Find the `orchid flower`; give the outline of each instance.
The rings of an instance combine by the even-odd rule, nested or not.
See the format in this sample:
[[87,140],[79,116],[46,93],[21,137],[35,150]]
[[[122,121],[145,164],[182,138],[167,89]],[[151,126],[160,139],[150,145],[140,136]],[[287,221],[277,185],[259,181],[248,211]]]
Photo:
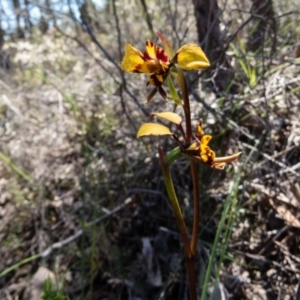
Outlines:
[[[152,135],[158,136],[163,135],[171,135],[175,140],[179,146],[180,152],[185,155],[192,158],[196,161],[204,164],[216,169],[223,169],[227,163],[233,162],[240,156],[241,152],[236,153],[230,156],[221,157],[217,157],[215,153],[208,145],[213,136],[204,134],[202,123],[203,122],[199,121],[195,133],[191,142],[181,141],[178,136],[173,133],[169,128],[163,125],[156,123],[143,123],[138,131],[137,137]],[[175,113],[171,112],[162,112],[158,113],[152,114],[152,117],[159,117],[167,120],[177,125],[177,127],[182,134],[184,139],[184,132],[181,124],[182,120],[180,116]]]
[[152,85],[156,87],[155,92],[151,92],[148,98],[148,103],[154,95],[157,89],[161,96],[166,99],[167,95],[161,85],[169,75],[171,68],[176,66],[186,70],[197,70],[206,68],[210,66],[210,64],[206,56],[200,47],[195,44],[188,44],[183,46],[175,53],[167,43],[163,35],[157,32],[165,47],[166,51],[154,43],[148,40],[146,42],[146,48],[143,53],[136,48],[129,44],[126,44],[125,49],[125,54],[122,62],[121,63],[121,67],[125,72],[144,73],[150,74],[147,85]]

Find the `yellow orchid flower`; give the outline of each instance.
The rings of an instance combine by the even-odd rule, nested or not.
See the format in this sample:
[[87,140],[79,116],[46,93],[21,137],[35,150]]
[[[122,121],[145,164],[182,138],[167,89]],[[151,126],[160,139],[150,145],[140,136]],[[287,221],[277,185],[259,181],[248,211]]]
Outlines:
[[148,40],[146,43],[146,49],[143,53],[131,45],[126,43],[125,50],[125,54],[121,66],[124,71],[128,72],[158,74],[164,74],[169,68],[169,59],[165,51],[161,48]]
[[226,164],[234,161],[240,156],[242,152],[239,152],[231,156],[223,157],[217,157],[214,151],[210,149],[208,145],[209,141],[213,138],[209,135],[205,135],[203,129],[201,119],[197,126],[195,134],[195,139],[191,143],[187,145],[183,145],[182,151],[190,157],[197,161],[205,164],[211,167],[216,169],[220,169],[220,170],[224,168]]
[[130,44],[126,44],[125,49],[125,54],[122,62],[121,63],[121,67],[125,72],[144,73],[149,73],[150,75],[148,80],[147,85],[154,85],[158,90],[162,97],[166,99],[167,95],[161,86],[168,74],[170,62],[168,56],[164,50],[155,44],[147,40],[146,44],[146,48],[144,54]]
[[[126,44],[124,57],[121,63],[121,67],[125,72],[144,73],[150,74],[147,84],[155,86],[161,95],[166,99],[167,95],[161,86],[164,81],[167,77],[172,66],[176,65],[181,68],[187,70],[197,70],[206,68],[210,66],[210,64],[206,56],[200,47],[195,44],[190,44],[182,46],[175,54],[174,56],[170,58],[167,53],[171,55],[175,52],[173,51],[164,37],[161,33],[157,32],[157,34],[162,41],[166,51],[154,43],[148,40],[146,42],[146,47],[143,53],[136,48],[129,44]],[[155,92],[151,92],[148,98],[148,100],[154,96]]]
[[[235,161],[241,154],[241,152],[239,152],[230,156],[222,157],[216,157],[215,153],[208,145],[209,141],[213,138],[209,135],[205,135],[202,127],[202,123],[200,120],[195,133],[194,140],[188,143],[186,142],[182,143],[176,135],[172,132],[165,126],[160,124],[154,123],[146,123],[141,126],[137,134],[137,137],[152,135],[158,136],[165,135],[172,135],[172,136],[178,144],[180,149],[181,153],[188,156],[197,161],[216,169],[223,169],[227,163]],[[175,113],[171,112],[164,112],[152,114],[152,117],[159,117],[165,119],[174,123],[180,131],[185,137],[181,123],[181,117]]]

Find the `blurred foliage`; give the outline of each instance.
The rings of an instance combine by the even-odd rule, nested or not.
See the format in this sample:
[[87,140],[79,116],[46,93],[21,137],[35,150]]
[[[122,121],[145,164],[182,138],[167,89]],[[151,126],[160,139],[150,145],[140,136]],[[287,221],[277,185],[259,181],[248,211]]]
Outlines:
[[44,300],[68,300],[69,298],[64,295],[62,291],[57,290],[53,290],[52,284],[50,279],[49,278],[45,281],[44,286],[44,293],[41,299]]

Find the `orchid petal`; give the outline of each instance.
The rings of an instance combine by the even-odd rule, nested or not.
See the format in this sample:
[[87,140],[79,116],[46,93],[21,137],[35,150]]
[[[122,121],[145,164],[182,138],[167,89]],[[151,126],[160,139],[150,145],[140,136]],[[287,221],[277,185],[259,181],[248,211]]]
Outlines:
[[146,45],[146,49],[144,53],[144,58],[147,60],[152,60],[156,61],[158,60],[164,63],[169,63],[169,59],[167,53],[161,48],[159,46],[148,40],[147,39]]
[[141,65],[144,63],[143,54],[137,49],[131,45],[130,44],[126,44],[125,49],[125,54],[123,60],[121,64],[121,68],[126,72],[134,72],[137,65]]
[[202,135],[201,142],[202,144],[207,145],[212,138],[212,136],[208,135],[204,135],[203,137]]
[[145,123],[143,124],[142,124],[138,131],[137,136],[138,137],[150,135],[154,135],[158,136],[163,135],[172,135],[172,133],[169,129],[169,128],[163,125],[154,123]]
[[186,152],[199,150],[200,145],[198,140],[197,142],[196,140],[192,142],[185,148],[185,150]]
[[187,70],[194,70],[203,69],[209,67],[210,65],[209,61],[203,51],[198,45],[194,44],[189,44],[181,47],[176,53],[176,61],[180,68]]
[[237,153],[236,153],[230,156],[221,157],[217,157],[214,159],[214,163],[229,163],[235,161],[242,153],[243,152],[239,152]]
[[220,170],[223,170],[226,164],[227,163],[216,163],[214,162],[211,166],[212,168]]
[[175,53],[175,52],[170,45],[166,38],[158,31],[156,31],[156,34],[160,39],[163,45],[164,49],[169,57],[171,58],[174,57]]
[[151,84],[149,85],[159,86],[163,83],[164,79],[162,75],[152,74],[149,77],[149,81],[148,79],[147,85]]
[[210,147],[204,144],[200,144],[200,156],[204,163],[210,163],[214,162],[216,156],[214,151],[211,150]]
[[182,118],[177,114],[173,112],[161,112],[159,113],[154,113],[150,116],[154,117],[152,118],[156,117],[160,117],[174,123],[178,125],[182,122]]
[[146,103],[150,102],[153,98],[157,92],[158,91],[157,88],[154,88],[147,97],[146,101],[144,102]]
[[145,73],[151,73],[160,72],[162,69],[162,65],[156,62],[146,61],[145,60],[143,54],[136,48],[129,44],[126,44],[125,49],[125,54],[123,60],[121,64],[121,68],[126,72]]

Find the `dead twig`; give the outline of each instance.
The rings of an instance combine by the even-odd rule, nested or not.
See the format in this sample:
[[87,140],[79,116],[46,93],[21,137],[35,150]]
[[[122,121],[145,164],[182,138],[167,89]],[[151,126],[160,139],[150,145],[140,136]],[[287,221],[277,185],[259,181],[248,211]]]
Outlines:
[[299,179],[300,175],[298,172],[295,172],[295,169],[299,167],[300,167],[300,163],[298,167],[298,164],[292,167],[289,167],[284,164],[283,163],[276,160],[271,156],[267,154],[262,152],[258,149],[246,143],[242,143],[243,147],[250,149],[257,152],[265,158],[270,161],[282,168],[283,169],[278,172],[281,174],[288,172],[289,172],[295,175],[296,175]]
[[[59,249],[67,245],[75,240],[83,234],[84,230],[80,228],[80,230],[71,236],[70,236],[64,240],[61,241],[53,244],[41,253],[39,255],[44,258],[50,255],[54,249]],[[132,198],[128,198],[120,205],[115,208],[111,211],[106,210],[108,209],[103,209],[103,212],[107,213],[105,215],[98,218],[93,221],[88,223],[86,226],[86,228],[93,226],[102,221],[113,215],[123,209],[129,204],[132,202]]]

